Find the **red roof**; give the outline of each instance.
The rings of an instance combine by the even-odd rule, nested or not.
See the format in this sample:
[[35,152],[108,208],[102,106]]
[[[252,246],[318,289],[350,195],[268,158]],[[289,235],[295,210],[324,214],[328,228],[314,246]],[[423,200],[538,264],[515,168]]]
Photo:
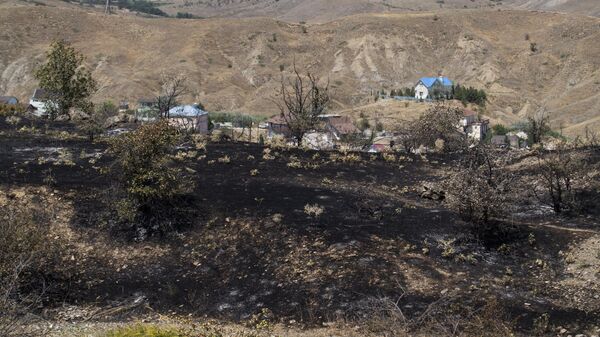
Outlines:
[[464,109],[463,112],[463,116],[467,117],[468,116],[476,116],[477,114],[477,113],[469,109]]
[[329,121],[330,125],[334,128],[341,134],[349,134],[358,133],[359,131],[357,127],[355,126],[350,117],[337,117],[333,118],[330,118]]

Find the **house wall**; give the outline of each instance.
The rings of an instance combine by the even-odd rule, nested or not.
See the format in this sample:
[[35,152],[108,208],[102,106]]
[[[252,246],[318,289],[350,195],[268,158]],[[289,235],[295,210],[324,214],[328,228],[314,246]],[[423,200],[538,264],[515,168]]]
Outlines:
[[46,102],[33,99],[32,98],[29,102],[30,105],[36,109],[32,112],[35,116],[40,117],[44,116],[47,114],[46,107]]
[[169,124],[175,127],[182,129],[193,130],[197,133],[202,134],[208,134],[208,115],[204,114],[197,117],[173,117],[169,118]]
[[466,127],[470,125],[475,122],[475,115],[471,115],[469,116],[464,116],[461,120],[461,125],[464,127]]
[[288,127],[284,124],[280,124],[270,123],[268,125],[268,137],[270,138],[276,135],[282,135],[288,137],[290,136],[290,132]]
[[419,83],[415,88],[415,98],[420,99],[426,99],[429,95],[429,91],[427,87],[421,83]]

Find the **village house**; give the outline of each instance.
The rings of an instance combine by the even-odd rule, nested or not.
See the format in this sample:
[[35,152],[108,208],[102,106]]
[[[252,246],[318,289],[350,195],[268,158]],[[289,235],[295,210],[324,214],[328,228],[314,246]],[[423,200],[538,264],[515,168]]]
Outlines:
[[391,136],[382,136],[374,139],[373,140],[372,144],[369,149],[368,152],[373,153],[390,152],[394,150],[395,141],[394,140]]
[[516,134],[515,133],[511,133],[504,135],[496,135],[491,138],[491,144],[497,147],[502,148],[506,148],[511,147],[509,148],[515,149],[526,148],[527,146],[526,133],[520,132]]
[[159,117],[158,116],[157,100],[152,98],[142,98],[137,101],[137,108],[135,111],[135,115],[136,119],[145,122],[152,121]]
[[335,140],[332,137],[331,133],[314,131],[309,133],[305,134],[302,140],[302,146],[310,149],[317,150],[330,150],[335,148],[336,144]]
[[208,134],[209,127],[208,126],[208,113],[200,108],[196,103],[192,105],[184,105],[175,107],[170,109],[168,117],[169,124],[178,128],[193,131],[200,134]]
[[496,135],[491,137],[490,143],[495,146],[501,148],[506,148],[507,146],[507,139],[506,135]]
[[324,125],[324,129],[327,133],[331,134],[332,138],[337,141],[341,141],[348,140],[348,138],[359,135],[361,132],[355,125],[353,121],[350,117],[346,116],[336,115],[322,115],[318,117],[323,121]]
[[463,109],[463,115],[460,122],[460,128],[468,137],[477,142],[481,142],[485,137],[489,129],[489,120],[483,120],[479,119],[477,113],[473,111],[468,109]]
[[17,98],[13,96],[0,96],[0,104],[9,105],[15,105],[19,102]]
[[291,133],[284,117],[280,115],[277,115],[270,118],[267,122],[267,138],[271,138],[277,135],[280,135],[286,138],[290,137]]
[[417,83],[415,87],[415,98],[420,100],[429,99],[433,99],[437,98],[448,97],[452,94],[452,89],[453,83],[449,78],[445,77],[440,74],[438,77],[424,77],[420,79]]
[[49,102],[49,97],[48,93],[43,89],[39,88],[34,90],[34,92],[29,102],[29,109],[32,113],[34,115],[38,117],[42,117],[47,115],[47,106]]

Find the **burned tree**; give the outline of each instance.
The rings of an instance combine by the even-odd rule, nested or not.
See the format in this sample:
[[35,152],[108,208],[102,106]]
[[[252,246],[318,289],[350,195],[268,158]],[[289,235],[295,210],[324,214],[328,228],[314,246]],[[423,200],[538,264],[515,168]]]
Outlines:
[[547,114],[543,109],[532,115],[527,118],[528,122],[528,135],[531,140],[531,144],[537,144],[541,142],[542,138],[546,134],[551,131],[550,124],[549,116]]
[[410,123],[406,130],[407,134],[405,138],[405,146],[413,147],[421,145],[431,148],[441,143],[444,151],[453,151],[466,148],[467,142],[467,138],[465,134],[459,130],[460,120],[463,114],[461,109],[440,104],[429,109],[415,121]]
[[493,218],[499,218],[507,212],[514,185],[514,176],[506,167],[506,158],[498,154],[496,149],[483,145],[477,145],[467,151],[457,167],[444,184],[446,191],[446,202],[450,209],[454,210],[466,220],[481,226],[489,225]]
[[574,185],[577,180],[581,179],[585,171],[585,165],[584,161],[577,157],[577,154],[565,144],[559,144],[556,150],[545,152],[540,150],[537,154],[537,166],[538,178],[533,190],[540,200],[549,204],[556,214],[577,210],[578,205]]
[[286,79],[282,77],[281,86],[274,100],[280,110],[280,114],[285,121],[292,137],[293,137],[299,146],[305,134],[309,131],[317,126],[319,122],[319,117],[325,110],[330,102],[329,89],[329,82],[324,86],[320,86],[318,78],[309,72],[304,76],[300,74],[294,63],[294,72],[293,79]]
[[186,78],[182,75],[172,75],[166,74],[162,76],[160,84],[161,88],[160,95],[156,98],[156,102],[160,118],[169,118],[169,110],[177,105],[179,98],[187,93]]

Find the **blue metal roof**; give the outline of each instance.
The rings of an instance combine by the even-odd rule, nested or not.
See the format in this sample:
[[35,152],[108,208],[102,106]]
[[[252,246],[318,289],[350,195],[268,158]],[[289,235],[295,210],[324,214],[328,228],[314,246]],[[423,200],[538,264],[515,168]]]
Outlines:
[[[439,77],[424,77],[419,80],[427,87],[430,88],[434,83],[440,79]],[[445,86],[452,86],[453,82],[449,79],[446,77],[441,77],[442,83]]]
[[178,106],[170,109],[169,112],[169,116],[172,117],[195,117],[207,114],[207,112],[202,110],[196,105],[181,105],[183,106]]

